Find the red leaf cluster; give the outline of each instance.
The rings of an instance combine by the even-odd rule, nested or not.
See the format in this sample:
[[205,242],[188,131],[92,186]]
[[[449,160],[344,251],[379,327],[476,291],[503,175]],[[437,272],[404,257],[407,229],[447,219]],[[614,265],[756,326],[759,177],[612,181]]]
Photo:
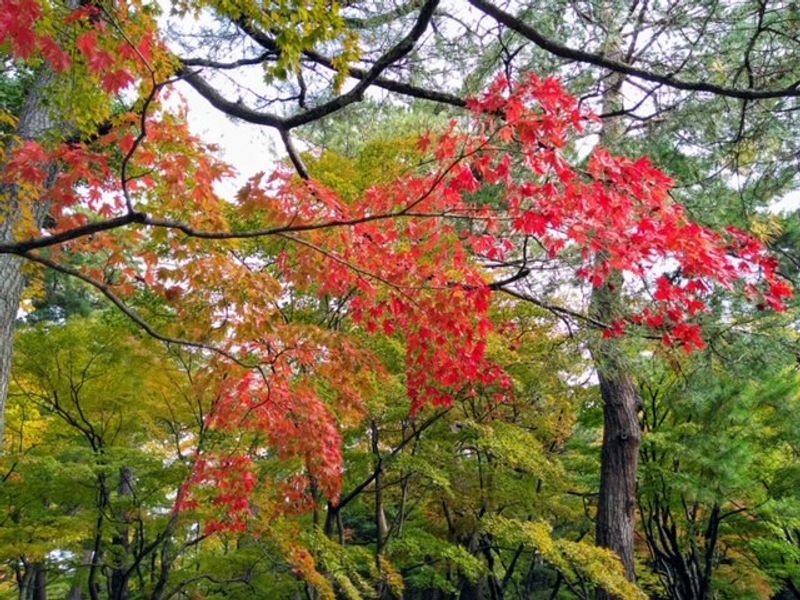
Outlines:
[[[73,67],[75,60],[81,57],[91,73],[97,76],[104,90],[109,93],[116,93],[130,86],[137,78],[149,72],[155,38],[154,32],[133,25],[131,6],[121,2],[116,8],[118,18],[128,26],[125,36],[112,35],[100,9],[94,5],[83,6],[62,15],[57,36],[52,33],[53,27],[41,27],[46,13],[39,0],[0,0],[0,46],[8,44],[12,56],[24,60],[39,56],[48,62],[56,73],[65,73]],[[49,11],[60,10],[49,6]]]
[[[706,310],[706,299],[716,285],[729,289],[741,284],[752,298],[776,310],[783,310],[785,300],[793,295],[791,288],[777,273],[777,263],[762,243],[746,233],[733,229],[720,233],[690,221],[683,207],[670,199],[671,180],[645,157],[635,160],[615,156],[601,147],[594,148],[585,171],[569,165],[561,151],[573,133],[580,133],[593,116],[581,112],[575,99],[566,93],[556,81],[533,77],[514,86],[500,78],[483,97],[470,104],[480,119],[475,133],[464,137],[464,146],[475,150],[469,161],[482,180],[502,186],[502,205],[496,214],[486,213],[487,231],[495,232],[496,241],[490,243],[483,237],[478,241],[479,247],[506,245],[520,235],[536,237],[552,257],[561,257],[572,266],[577,276],[596,287],[604,285],[613,274],[622,274],[626,282],[637,278],[647,288],[653,288],[651,305],[628,315],[626,321],[660,331],[666,345],[678,344],[688,351],[705,347],[700,328],[692,319]],[[625,330],[625,322],[610,323],[605,336],[621,335]],[[507,168],[517,151],[524,157],[514,170]],[[575,263],[576,249],[581,259]],[[659,276],[659,271],[673,274]]]
[[[406,351],[406,384],[414,413],[429,405],[450,406],[456,399],[483,393],[501,401],[511,390],[511,380],[487,354],[492,294],[485,266],[509,259],[513,266],[533,239],[546,250],[546,257],[574,273],[573,286],[638,285],[650,301],[632,301],[630,314],[606,327],[606,337],[622,336],[630,325],[646,327],[690,352],[705,346],[697,319],[715,287],[740,288],[760,307],[782,310],[793,290],[779,278],[776,261],[758,240],[734,228],[720,233],[693,223],[668,194],[673,182],[645,158],[630,160],[595,147],[584,170],[566,160],[570,140],[594,120],[556,80],[531,76],[515,84],[499,78],[482,97],[470,100],[471,124],[422,137],[419,148],[433,159],[413,173],[347,201],[323,185],[280,171],[267,181],[254,177],[233,203],[221,201],[213,185],[229,173],[190,132],[182,116],[155,112],[147,116],[147,136],[140,140],[139,115],[119,116],[112,132],[89,144],[61,144],[49,150],[33,141],[18,145],[6,163],[1,182],[25,185],[32,202],[47,201],[57,224],[46,233],[65,231],[95,219],[125,215],[127,198],[139,211],[201,230],[225,232],[256,214],[280,232],[281,251],[256,252],[253,262],[233,244],[188,238],[177,228],[132,229],[73,240],[54,251],[81,253],[106,262],[84,270],[124,299],[142,290],[156,295],[168,307],[185,337],[209,339],[229,353],[258,358],[260,373],[232,372],[207,423],[213,430],[260,441],[250,452],[201,450],[192,476],[179,496],[178,509],[193,508],[204,497],[224,516],[210,523],[209,530],[242,530],[252,509],[252,496],[261,478],[257,457],[273,456],[299,466],[275,485],[282,513],[307,510],[312,489],[335,502],[341,492],[343,468],[339,420],[360,412],[363,392],[357,371],[366,364],[379,371],[373,358],[348,346],[341,336],[284,322],[279,306],[288,292],[334,301],[367,333],[401,338]],[[81,8],[63,19],[72,29],[59,41],[36,32],[44,11],[36,0],[0,0],[0,40],[20,59],[40,54],[61,72],[79,64],[112,95],[147,75],[156,39],[152,31],[138,30],[118,36],[93,8]],[[122,181],[117,171],[120,151],[133,178]]]

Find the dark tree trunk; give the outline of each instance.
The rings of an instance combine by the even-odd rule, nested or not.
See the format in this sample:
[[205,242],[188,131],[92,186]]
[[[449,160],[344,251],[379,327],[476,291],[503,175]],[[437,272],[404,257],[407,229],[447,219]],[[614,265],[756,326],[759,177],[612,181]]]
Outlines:
[[[634,549],[635,515],[637,500],[637,476],[641,438],[641,428],[638,414],[642,407],[641,399],[619,339],[597,339],[592,346],[592,356],[599,380],[604,413],[604,427],[601,458],[601,475],[596,530],[597,545],[613,550],[622,560],[627,578],[632,582],[636,579]],[[617,320],[621,312],[623,278],[617,274],[593,291],[590,310],[594,318],[608,325]],[[623,59],[620,17],[610,9],[610,5],[603,5],[601,15],[607,34],[603,52],[612,59]],[[613,72],[608,76],[602,99],[604,114],[622,108],[622,87],[626,76]],[[611,149],[620,142],[625,133],[619,120],[613,119],[605,123],[600,138],[601,145]],[[597,600],[605,600],[612,597],[606,591],[598,590]]]
[[791,579],[787,579],[785,588],[776,596],[776,600],[787,600],[796,599],[800,600],[800,590]]
[[32,600],[47,600],[47,571],[45,565],[38,563],[34,565],[35,572],[34,576]]
[[[461,600],[488,600],[489,596],[485,592],[484,580],[482,578],[472,581],[466,577],[462,577],[458,599]],[[467,540],[463,540],[463,546],[465,546],[469,553],[476,557],[479,553],[480,539],[479,535],[476,531]]]
[[47,570],[43,563],[25,563],[25,570],[23,576],[18,579],[20,600],[47,600]]
[[[128,566],[130,551],[129,529],[131,520],[123,515],[117,534],[112,538],[112,544],[118,549],[115,553],[118,562],[114,567],[111,574],[111,600],[127,600],[129,595],[129,584],[130,574]],[[124,466],[120,471],[120,479],[118,489],[121,498],[132,498],[134,491],[134,477],[132,469]],[[128,507],[122,507],[127,512]]]
[[604,428],[599,502],[596,527],[596,537],[598,545],[612,550],[619,555],[625,567],[627,578],[635,581],[634,541],[637,473],[641,435],[638,415],[641,405],[640,397],[630,375],[618,361],[606,356],[602,359],[603,367],[597,368],[604,408]]
[[[635,518],[637,502],[637,477],[641,439],[641,427],[639,418],[642,402],[619,340],[614,339],[596,341],[591,351],[599,379],[601,396],[603,402],[604,426],[601,457],[601,474],[596,529],[596,541],[599,546],[613,550],[622,560],[627,578],[631,581],[636,580],[634,549]],[[618,289],[620,282],[611,280],[594,292],[592,302],[595,316],[606,322],[612,322],[617,312],[616,307],[620,299]],[[598,600],[605,600],[612,597],[600,589],[597,595]]]

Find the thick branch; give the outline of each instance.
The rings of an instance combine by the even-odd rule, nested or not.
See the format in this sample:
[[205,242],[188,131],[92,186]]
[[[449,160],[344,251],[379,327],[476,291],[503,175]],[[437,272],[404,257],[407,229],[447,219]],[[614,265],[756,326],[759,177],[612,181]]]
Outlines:
[[183,68],[179,73],[183,79],[216,108],[231,116],[250,123],[272,127],[282,130],[289,130],[316,121],[349,105],[362,99],[364,93],[387,68],[408,54],[425,32],[440,0],[428,0],[422,7],[414,26],[408,34],[374,63],[357,85],[348,92],[318,106],[290,117],[283,117],[270,113],[260,112],[225,98],[196,72]]
[[24,255],[30,251],[55,246],[70,241],[123,227],[130,224],[139,224],[157,228],[170,229],[181,232],[187,236],[199,239],[216,240],[250,239],[340,227],[347,227],[370,222],[404,217],[411,218],[421,216],[415,213],[402,210],[396,212],[372,215],[353,219],[332,220],[323,222],[280,226],[271,228],[241,231],[213,231],[196,229],[180,221],[152,217],[140,212],[135,212],[111,219],[92,223],[55,234],[21,241],[0,244],[0,254],[11,254]]
[[[182,232],[187,236],[200,239],[217,240],[247,239],[319,230],[337,227],[347,227],[370,222],[400,218],[426,218],[444,216],[413,212],[413,209],[425,200],[464,157],[460,156],[452,162],[435,177],[428,189],[401,209],[391,212],[349,219],[334,219],[322,222],[301,224],[290,224],[269,228],[241,231],[207,231],[196,229],[183,222],[149,216],[145,213],[137,211],[127,213],[119,217],[91,223],[51,235],[14,242],[0,243],[0,254],[15,254],[23,256],[30,251],[54,246],[70,241],[95,234],[120,228],[130,224],[139,224],[152,227],[170,229]],[[294,165],[302,167],[301,177],[306,168],[300,162]],[[293,150],[289,136],[287,151]],[[295,151],[294,158],[300,160]]]
[[[371,84],[375,86],[396,93],[407,96],[462,108],[466,107],[466,100],[455,95],[421,87],[383,77],[376,77]],[[335,71],[337,70],[331,59],[316,52],[308,51],[303,55],[313,62]],[[352,78],[363,80],[368,77],[368,71],[355,67],[349,67],[347,73]]]
[[289,131],[281,129],[280,134],[289,158],[298,174],[303,180],[310,180],[310,175],[300,155],[295,147]]
[[717,85],[702,81],[688,81],[636,67],[624,62],[612,59],[600,54],[568,47],[545,36],[529,24],[502,10],[487,0],[468,0],[471,5],[506,26],[515,31],[549,53],[566,59],[606,68],[615,72],[666,85],[676,89],[699,92],[705,92],[721,96],[751,100],[788,97],[800,97],[800,81],[786,88],[770,90],[743,89]]
[[244,66],[248,66],[257,65],[262,63],[275,54],[273,51],[267,50],[257,56],[249,58],[245,58],[225,63],[201,58],[184,58],[180,59],[182,63],[185,67],[197,67],[201,68],[205,67],[222,70],[235,69]]
[[[371,79],[371,84],[377,87],[406,96],[450,105],[461,108],[466,107],[466,100],[456,95],[425,88],[379,76]],[[276,41],[267,34],[245,23],[238,23],[239,27],[254,41],[265,49],[265,54],[273,54],[279,51],[279,47]],[[308,60],[338,73],[339,69],[331,58],[313,50],[305,50],[302,55]],[[362,81],[371,77],[368,70],[352,66],[347,66],[347,76]],[[198,60],[194,59],[195,65],[201,66]],[[185,65],[190,65],[190,61],[184,61]]]

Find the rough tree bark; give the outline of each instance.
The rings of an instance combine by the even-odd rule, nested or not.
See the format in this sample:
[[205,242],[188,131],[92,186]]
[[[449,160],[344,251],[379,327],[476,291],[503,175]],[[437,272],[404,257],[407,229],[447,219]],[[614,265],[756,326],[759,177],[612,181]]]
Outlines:
[[[13,355],[14,327],[25,284],[22,258],[11,254],[0,254],[0,449],[2,449],[5,429],[5,410]],[[44,138],[55,126],[47,105],[46,95],[53,78],[53,73],[44,67],[32,84],[19,117],[15,137],[22,140],[38,140]],[[16,186],[0,186],[0,242],[13,242],[23,215]],[[36,206],[33,217],[40,225],[46,214],[46,206]],[[5,149],[7,157],[14,146],[14,141]]]
[[[634,545],[636,495],[636,485],[641,435],[638,415],[641,405],[641,399],[623,357],[619,343],[606,340],[594,345],[592,352],[599,379],[604,412],[604,430],[602,446],[600,491],[596,525],[596,540],[599,546],[611,549],[619,555],[624,565],[628,579],[635,582]],[[595,294],[597,306],[604,304],[607,298],[616,295],[608,286]],[[603,599],[610,597],[604,592],[600,592],[597,597]],[[597,314],[608,314],[604,309],[598,308]]]
[[[638,413],[643,405],[620,341],[612,338],[595,340],[590,349],[599,380],[604,414],[604,428],[602,445],[600,490],[596,523],[596,541],[598,545],[613,550],[622,560],[628,580],[636,580],[634,548],[635,518],[638,464],[641,441],[641,430]],[[595,319],[607,323],[615,322],[620,312],[622,277],[612,277],[592,293],[590,312]],[[610,73],[603,91],[603,113],[610,113],[622,107],[622,86],[626,77],[619,73]],[[604,54],[616,61],[623,57],[620,29],[613,15],[604,14],[603,19],[607,32]],[[605,123],[600,141],[604,147],[613,148],[625,134],[620,121],[614,120]],[[613,596],[600,589],[597,594],[598,600],[605,600]]]

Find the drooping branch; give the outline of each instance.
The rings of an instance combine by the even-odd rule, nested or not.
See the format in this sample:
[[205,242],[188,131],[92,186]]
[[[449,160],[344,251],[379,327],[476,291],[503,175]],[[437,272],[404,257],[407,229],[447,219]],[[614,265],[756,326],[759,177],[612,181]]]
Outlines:
[[351,219],[335,219],[323,222],[279,226],[270,228],[240,231],[204,230],[195,228],[181,221],[152,217],[142,212],[134,212],[110,219],[91,223],[51,235],[15,242],[0,244],[0,254],[11,254],[24,255],[29,251],[56,246],[70,241],[121,228],[127,225],[138,224],[156,228],[168,229],[179,231],[189,237],[210,240],[250,239],[342,227],[349,227],[370,222],[403,218],[416,218],[422,216],[441,216],[439,215],[421,215],[404,209],[399,211],[372,215]]
[[217,346],[183,338],[174,337],[162,333],[157,330],[128,305],[125,301],[116,294],[108,284],[98,281],[79,271],[70,267],[56,262],[46,257],[30,252],[26,252],[21,255],[30,261],[79,280],[98,290],[102,294],[124,314],[151,337],[164,343],[203,350],[218,354],[238,365],[247,369],[258,369],[258,365],[245,362],[226,350]]
[[[410,97],[450,105],[461,108],[466,107],[466,100],[458,96],[444,92],[438,91],[383,77],[378,77],[371,83],[375,86],[383,89]],[[332,70],[337,70],[333,63],[332,59],[313,51],[305,51],[304,56],[311,61]],[[363,80],[368,77],[368,71],[355,67],[349,67],[347,73],[352,78]]]
[[610,325],[592,317],[570,309],[556,305],[551,304],[529,295],[523,293],[510,287],[504,285],[494,288],[520,300],[533,304],[558,316],[567,316],[585,322],[591,326],[600,329],[609,329]]
[[274,51],[266,50],[255,57],[243,58],[235,61],[227,62],[222,62],[199,58],[184,58],[180,59],[184,67],[203,68],[211,68],[221,70],[235,69],[244,66],[249,66],[261,64],[271,57],[275,55]]

